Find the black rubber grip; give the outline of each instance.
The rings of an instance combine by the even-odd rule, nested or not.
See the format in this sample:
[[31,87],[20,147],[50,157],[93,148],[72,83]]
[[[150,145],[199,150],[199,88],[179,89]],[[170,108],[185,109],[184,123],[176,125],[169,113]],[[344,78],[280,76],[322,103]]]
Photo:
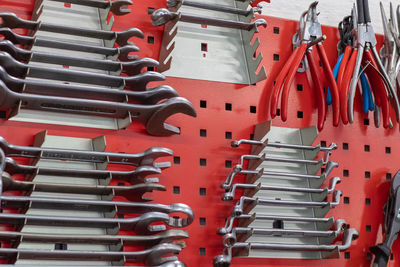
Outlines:
[[357,6],[358,20],[358,24],[366,23],[365,22],[364,13],[364,9],[363,0],[357,0]]
[[390,256],[391,252],[389,248],[383,244],[378,244],[378,245],[371,247],[370,246],[370,251],[375,255],[374,264],[373,266],[376,267],[386,267]]
[[364,15],[365,23],[371,23],[371,19],[370,15],[369,4],[368,0],[364,0],[364,6],[363,4],[364,10]]

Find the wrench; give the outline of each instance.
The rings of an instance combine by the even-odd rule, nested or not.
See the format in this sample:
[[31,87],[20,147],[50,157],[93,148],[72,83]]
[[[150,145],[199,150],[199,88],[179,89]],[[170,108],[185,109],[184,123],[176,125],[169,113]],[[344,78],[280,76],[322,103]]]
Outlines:
[[[133,230],[136,234],[147,235],[165,231],[166,229],[165,224],[174,227],[174,219],[170,218],[168,214],[157,212],[151,212],[143,214],[139,217],[125,219],[117,218],[101,218],[79,217],[46,216],[42,215],[34,215],[10,213],[0,213],[0,224],[12,225],[20,227],[24,225],[51,226],[90,228],[99,228],[123,230]],[[151,225],[154,223],[163,223],[156,225]]]
[[109,60],[96,59],[76,57],[65,55],[22,49],[16,46],[10,40],[0,41],[0,51],[6,52],[11,55],[15,59],[24,62],[30,62],[28,61],[70,66],[81,67],[86,68],[95,69],[119,73],[121,71],[131,76],[140,74],[143,69],[149,67],[155,67],[159,64],[156,60],[149,58],[144,58],[129,62],[124,62]]
[[325,171],[320,175],[315,175],[303,174],[284,172],[266,171],[262,168],[258,170],[244,170],[242,165],[236,165],[226,178],[225,182],[220,186],[224,189],[228,190],[231,188],[233,181],[237,174],[253,175],[254,176],[250,179],[255,181],[262,177],[263,175],[277,177],[297,178],[304,179],[321,179],[322,182],[328,177],[330,173],[333,169],[338,167],[338,163],[333,161],[328,161],[326,165]]
[[80,83],[98,85],[113,87],[123,88],[125,87],[137,91],[145,91],[147,83],[154,81],[165,81],[165,76],[157,72],[152,71],[138,74],[139,75],[125,77],[121,76],[116,76],[105,74],[72,70],[61,68],[52,68],[29,64],[22,63],[16,60],[9,54],[4,52],[0,52],[0,64],[10,75],[21,78],[25,78],[28,73],[30,77],[39,78],[49,80],[56,80]]
[[[237,188],[251,190],[250,196],[255,194],[260,190],[265,190],[278,191],[289,192],[312,193],[320,194],[323,200],[326,196],[326,195],[333,192],[335,188],[336,184],[340,183],[341,179],[338,177],[334,177],[330,180],[330,184],[329,188],[308,188],[288,187],[280,186],[262,185],[261,183],[257,184],[233,184],[233,185],[228,192],[225,192],[222,199],[225,201],[232,201],[235,197],[235,193]],[[247,193],[246,196],[249,196]]]
[[105,40],[115,41],[119,46],[124,46],[132,43],[127,41],[133,37],[144,38],[143,32],[136,28],[132,28],[124,31],[118,32],[112,31],[98,30],[60,25],[36,21],[25,20],[20,18],[13,13],[3,12],[0,15],[1,20],[0,27],[6,27],[12,29],[19,28],[30,29],[28,30],[38,31],[38,30],[63,34],[79,36],[90,38],[95,38]]
[[110,186],[96,185],[92,186],[90,185],[50,183],[37,183],[29,181],[21,181],[15,180],[5,173],[2,176],[3,192],[7,191],[40,192],[68,193],[71,194],[83,194],[113,196],[124,196],[127,200],[136,202],[143,201],[151,201],[152,199],[144,196],[145,193],[149,192],[153,192],[153,190],[162,191],[166,191],[165,186],[158,184],[151,183],[143,184],[139,184],[131,186]]
[[182,5],[194,7],[202,9],[210,10],[219,11],[227,13],[240,15],[244,16],[248,16],[250,15],[254,16],[254,13],[258,13],[261,14],[262,9],[259,7],[255,7],[247,10],[236,8],[235,8],[228,6],[212,4],[205,3],[187,0],[167,0],[167,5],[169,8],[173,8],[177,9]]
[[245,22],[228,20],[216,18],[206,17],[201,17],[194,15],[183,14],[179,12],[172,12],[165,8],[161,8],[153,12],[151,16],[153,26],[160,26],[165,24],[170,21],[179,20],[185,22],[200,24],[204,25],[208,25],[246,30],[249,31],[253,29],[258,30],[256,29],[260,26],[266,27],[267,23],[265,19],[258,19],[250,23]]
[[[90,0],[51,0],[49,1],[67,3],[78,5],[80,5],[102,9],[107,9],[115,15],[118,16],[122,16],[130,13],[132,11],[126,7],[133,4],[130,0],[115,0],[111,2],[112,1]],[[39,1],[43,2],[43,0]]]
[[62,169],[38,166],[24,165],[17,164],[12,158],[6,157],[6,166],[5,171],[11,174],[45,175],[67,177],[91,178],[104,179],[111,179],[123,180],[128,182],[132,185],[143,183],[157,183],[159,182],[158,178],[145,178],[146,176],[161,173],[161,169],[156,167],[150,166],[138,166],[135,170],[129,171],[96,170],[71,169],[65,168]]
[[322,208],[327,207],[332,208],[340,204],[340,200],[342,193],[339,189],[333,193],[334,202],[323,201],[319,202],[311,201],[291,201],[281,200],[269,199],[253,198],[242,196],[235,206],[233,213],[237,216],[241,215],[242,213],[248,213],[244,211],[257,205],[270,206],[270,205],[286,207],[295,208]]
[[[76,210],[89,211],[108,212],[117,210],[119,214],[142,214],[156,211],[157,212],[165,214],[174,214],[173,218],[168,217],[168,221],[163,221],[173,227],[181,228],[190,225],[193,221],[194,217],[192,209],[188,206],[182,203],[178,203],[167,205],[152,203],[117,201],[93,200],[60,198],[40,197],[18,196],[11,196],[1,195],[0,198],[2,208],[27,208],[25,207],[44,209],[53,209]],[[182,213],[185,217],[182,218],[176,215],[178,213]]]
[[[255,250],[259,249],[264,250],[279,250],[302,251],[343,251],[348,249],[351,245],[352,240],[358,239],[359,232],[355,229],[351,228],[344,231],[343,236],[342,244],[333,244],[327,245],[323,244],[319,245],[309,244],[280,244],[276,243],[246,242],[234,242],[234,244],[225,244],[225,248],[223,254],[218,256],[214,258],[214,267],[228,267],[230,264],[232,259],[235,255],[239,255],[242,257],[248,256],[251,250]],[[229,241],[236,240],[235,236],[229,233]]]
[[0,78],[12,91],[20,93],[27,93],[51,96],[57,96],[77,98],[82,98],[82,96],[90,99],[110,101],[121,102],[134,102],[144,104],[156,104],[162,100],[177,97],[178,94],[172,87],[165,85],[160,86],[139,92],[133,91],[112,89],[99,87],[68,84],[53,83],[27,79],[20,79],[9,75],[4,69],[0,68]]
[[262,162],[267,161],[277,162],[284,163],[289,163],[310,165],[314,165],[321,166],[325,164],[327,164],[322,160],[324,159],[319,159],[318,161],[314,160],[298,159],[291,158],[277,157],[272,157],[268,156],[267,157],[265,153],[261,156],[255,155],[243,155],[242,154],[241,159],[239,164],[243,166],[245,160],[254,160],[259,164],[255,164],[253,165],[259,166]]
[[174,244],[160,244],[150,248],[140,251],[134,251],[130,252],[124,251],[93,251],[65,250],[26,249],[14,248],[0,248],[0,257],[8,259],[9,262],[17,259],[24,259],[35,260],[39,259],[44,260],[61,260],[70,261],[70,259],[84,261],[118,261],[137,262],[152,266],[162,264],[171,261],[177,261],[177,256],[167,256],[173,254],[177,254],[183,249],[179,246]]
[[72,43],[67,41],[61,40],[52,40],[39,37],[24,36],[16,34],[9,28],[0,28],[0,33],[5,39],[10,41],[16,45],[32,46],[36,46],[59,49],[64,50],[70,50],[83,52],[103,55],[113,60],[117,60],[118,59],[123,62],[130,61],[137,59],[137,55],[130,55],[131,53],[139,51],[139,48],[133,45],[128,45],[116,48],[112,48],[100,46],[86,45],[88,44]]
[[175,244],[184,246],[184,241],[179,241],[179,240],[188,238],[189,234],[185,231],[172,229],[155,235],[146,236],[134,235],[103,235],[59,234],[50,234],[36,233],[12,231],[0,231],[0,240],[9,242],[14,244],[18,244],[22,241],[29,242],[54,243],[77,244],[96,244],[111,245],[121,243],[125,245],[141,245],[147,247],[151,247],[163,243],[169,243],[173,242]]
[[2,100],[0,107],[5,108],[13,108],[21,102],[22,106],[28,109],[53,111],[80,114],[124,118],[129,114],[134,119],[142,122],[145,126],[148,133],[152,135],[161,136],[166,136],[180,133],[180,128],[164,123],[167,118],[177,113],[182,113],[196,118],[196,112],[193,106],[187,99],[180,97],[175,97],[155,105],[143,105],[111,102],[107,101],[80,99],[61,97],[34,95],[17,93],[12,91],[0,80],[0,95]]
[[334,221],[333,217],[325,218],[300,217],[294,216],[279,216],[273,215],[257,214],[255,213],[251,215],[249,214],[242,214],[237,216],[234,214],[227,220],[224,227],[218,229],[217,234],[224,235],[231,232],[235,224],[235,220],[237,220],[239,225],[244,227],[249,225],[255,220],[267,220],[280,221],[284,222],[284,221],[309,223],[320,224],[326,225],[327,228],[330,228]]
[[[134,154],[92,151],[68,149],[48,148],[42,147],[20,146],[11,144],[6,141],[4,137],[0,136],[0,148],[6,156],[13,157],[39,158],[46,159],[70,161],[78,161],[98,163],[102,163],[106,162],[114,164],[124,164],[136,166],[154,166],[158,167],[157,163],[153,162],[160,157],[173,156],[173,151],[167,148],[157,147],[148,148],[145,152]],[[168,163],[161,163],[161,167],[169,167],[171,163],[167,162]],[[3,157],[1,161],[5,160]]]
[[[183,262],[179,261],[170,261],[160,265],[154,266],[152,267],[186,267],[186,266]],[[24,264],[23,266],[19,265],[9,264],[5,264],[1,266],[4,267],[17,267],[15,266],[22,267],[43,267],[43,265],[36,265],[28,264],[30,265]],[[86,265],[57,265],[57,267],[89,267]],[[100,265],[89,265],[92,267],[104,267],[104,265],[98,266]],[[121,266],[113,265],[113,267],[123,267],[125,266]],[[145,267],[149,267],[151,266],[147,266]]]

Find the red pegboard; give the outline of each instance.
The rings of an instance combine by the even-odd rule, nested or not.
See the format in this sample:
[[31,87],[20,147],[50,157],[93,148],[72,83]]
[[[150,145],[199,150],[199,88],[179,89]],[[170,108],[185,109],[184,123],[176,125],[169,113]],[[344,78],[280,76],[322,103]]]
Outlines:
[[[105,134],[108,151],[137,153],[151,146],[164,146],[174,150],[175,155],[173,167],[164,171],[160,178],[160,182],[167,187],[167,192],[154,193],[155,201],[167,204],[181,202],[188,204],[193,208],[196,218],[193,224],[186,229],[190,234],[186,247],[178,257],[189,266],[212,266],[213,257],[223,252],[221,237],[216,234],[217,228],[224,225],[224,220],[230,215],[233,202],[223,202],[221,199],[223,192],[220,185],[241,155],[250,152],[244,148],[234,149],[229,146],[231,139],[249,138],[254,129],[254,124],[268,120],[269,100],[273,82],[292,50],[291,39],[297,28],[296,22],[271,17],[267,17],[268,27],[257,34],[261,41],[259,49],[264,58],[262,63],[267,71],[268,79],[253,86],[175,78],[169,78],[162,84],[168,84],[193,103],[199,115],[196,119],[182,115],[176,115],[168,121],[180,127],[182,131],[181,135],[168,137],[152,137],[147,134],[140,122],[118,131],[4,121],[0,121],[0,135],[4,136],[10,143],[21,145],[30,145],[33,141],[33,135],[45,129],[52,135],[91,138]],[[350,226],[359,230],[360,236],[345,256],[342,252],[340,259],[321,260],[234,259],[231,265],[236,267],[253,266],[370,266],[372,261],[367,256],[369,246],[381,241],[382,208],[386,200],[389,184],[388,178],[398,170],[397,159],[394,152],[400,147],[398,125],[391,130],[374,128],[372,113],[368,117],[362,113],[358,94],[355,121],[353,125],[332,127],[332,115],[330,107],[326,124],[317,141],[336,142],[340,147],[332,154],[332,160],[338,161],[340,165],[331,175],[343,177],[340,188],[349,201],[348,205],[343,203],[327,215],[346,219]],[[131,27],[140,28],[145,34],[145,40],[133,40],[141,49],[140,56],[158,59],[163,27],[152,27],[148,9],[165,7],[165,0],[135,1],[130,15],[116,18],[115,29],[120,30]],[[279,117],[273,121],[273,125],[300,128],[316,124],[317,119],[315,97],[308,85],[306,74],[297,74],[291,90],[289,111],[291,115],[286,123],[282,123]],[[0,10],[14,12],[27,19],[35,1],[0,0]],[[323,32],[328,38],[325,45],[332,67],[337,59],[336,44],[338,40],[337,29],[330,27],[323,27]],[[399,266],[399,245],[396,241],[393,251],[394,257],[388,266]],[[154,37],[154,45],[147,42],[148,36]],[[180,194],[174,194],[172,189],[178,185]],[[303,84],[303,91],[296,91],[297,84]],[[226,110],[226,104],[231,104],[233,110]],[[200,136],[200,130],[206,130],[206,136]],[[251,106],[256,107],[256,113],[251,113]],[[303,113],[303,118],[296,117],[299,111]],[[274,61],[274,55],[279,55],[279,61]],[[366,172],[370,172],[370,177],[366,179]],[[205,225],[200,225],[200,221],[205,221]],[[342,149],[347,143],[348,149]]]

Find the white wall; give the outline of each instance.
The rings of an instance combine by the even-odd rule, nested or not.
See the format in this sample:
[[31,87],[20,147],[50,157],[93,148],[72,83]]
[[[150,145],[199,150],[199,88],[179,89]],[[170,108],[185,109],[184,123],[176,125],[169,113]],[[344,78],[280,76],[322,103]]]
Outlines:
[[[263,3],[263,14],[271,16],[295,20],[298,20],[302,12],[305,11],[314,0],[271,0],[271,3]],[[320,0],[317,8],[320,13],[319,20],[321,24],[333,26],[337,27],[338,23],[346,16],[350,14],[354,1],[350,0]],[[376,33],[383,33],[382,21],[379,4],[380,0],[369,0],[370,12],[373,26]],[[389,0],[382,0],[388,17],[389,17]],[[395,9],[400,2],[400,1],[392,1]]]

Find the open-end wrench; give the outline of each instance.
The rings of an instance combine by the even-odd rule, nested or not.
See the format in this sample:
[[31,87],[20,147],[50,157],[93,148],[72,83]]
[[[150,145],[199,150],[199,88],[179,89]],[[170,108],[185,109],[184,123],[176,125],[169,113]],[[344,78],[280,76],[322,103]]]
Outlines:
[[332,208],[340,204],[340,201],[342,193],[339,189],[333,193],[333,202],[321,201],[294,201],[269,199],[259,198],[253,198],[242,196],[235,206],[233,212],[236,215],[240,215],[247,212],[244,211],[250,207],[253,207],[257,205],[268,206],[275,206],[295,208],[321,208],[328,207]]
[[97,8],[100,9],[107,9],[115,15],[118,16],[129,14],[132,11],[126,6],[134,4],[129,0],[116,0],[112,1],[92,0],[51,0],[49,1],[57,2],[68,3],[76,5],[80,5]]
[[[306,188],[292,187],[278,186],[264,185],[260,183],[258,184],[233,184],[229,191],[225,192],[222,199],[225,201],[230,201],[234,199],[235,195],[236,189],[242,189],[251,190],[250,196],[254,194],[261,190],[277,191],[290,192],[309,193],[313,193],[322,195],[321,198],[325,198],[326,195],[334,191],[336,184],[340,183],[341,179],[338,177],[333,177],[330,181],[329,188]],[[249,196],[247,193],[246,196]]]
[[119,214],[140,214],[152,212],[158,212],[166,214],[174,214],[173,218],[168,218],[168,225],[179,228],[189,226],[193,221],[194,217],[192,209],[184,203],[177,203],[169,205],[166,205],[155,203],[131,202],[123,201],[89,200],[85,199],[76,199],[60,198],[40,197],[18,196],[12,196],[0,195],[1,207],[16,208],[24,208],[28,207],[32,208],[49,209],[79,210],[86,211],[108,212],[117,210]]
[[24,62],[39,62],[59,65],[80,67],[114,72],[118,73],[123,72],[131,76],[139,74],[144,68],[153,67],[157,67],[159,63],[155,60],[150,58],[144,58],[133,61],[127,62],[99,59],[84,58],[80,57],[75,57],[63,54],[57,54],[23,49],[18,47],[8,40],[0,41],[0,51],[6,52],[11,55],[15,59]]
[[[9,213],[0,213],[0,224],[8,225],[12,225],[20,227],[24,225],[34,225],[43,226],[62,227],[99,228],[111,229],[132,230],[137,234],[147,235],[165,231],[167,225],[176,228],[174,218],[170,218],[168,214],[157,212],[149,212],[138,217],[125,219],[121,218],[93,218],[87,217],[55,216],[36,215]],[[158,223],[158,225],[151,225],[154,223]]]
[[[116,164],[124,164],[136,166],[153,166],[160,167],[154,161],[160,157],[173,156],[173,151],[167,148],[159,147],[153,147],[148,149],[144,152],[135,154],[94,151],[67,149],[50,148],[42,147],[21,146],[10,144],[4,138],[0,136],[0,147],[4,152],[5,156],[12,157],[18,157],[37,158],[58,160],[71,161],[77,161],[98,163],[102,163],[106,162]],[[170,166],[170,162],[160,163],[162,167]],[[2,161],[6,159],[1,159]]]
[[[185,266],[187,265],[180,261],[171,261],[155,266],[144,266],[146,267],[187,267]],[[43,265],[25,264],[23,266],[19,265],[9,264],[5,264],[1,266],[4,267],[17,267],[15,266],[24,267],[43,267]],[[73,264],[75,265],[57,265],[57,267],[89,267],[86,265],[77,265]],[[104,265],[89,265],[92,267],[104,267]],[[123,266],[113,265],[113,267],[125,267]],[[137,266],[133,266],[133,265],[130,267],[139,267]],[[142,267],[144,267],[143,266],[139,266]]]
[[156,191],[166,191],[165,186],[158,184],[150,183],[127,186],[115,186],[93,185],[70,184],[56,183],[39,183],[28,181],[19,181],[12,178],[4,172],[3,173],[2,178],[3,192],[9,191],[38,192],[45,192],[62,193],[77,194],[122,196],[131,201],[151,201],[152,199],[144,196],[146,193]]
[[105,40],[115,41],[118,45],[123,46],[133,43],[128,41],[133,37],[144,38],[143,32],[136,28],[132,28],[124,31],[118,32],[112,31],[98,30],[53,24],[39,21],[35,21],[25,20],[20,18],[13,13],[3,12],[0,15],[1,20],[0,27],[5,27],[13,29],[16,28],[22,28],[31,30],[36,31],[38,30],[63,34],[79,36],[90,38],[95,38]]
[[241,9],[228,6],[214,4],[210,4],[206,3],[187,0],[167,0],[167,5],[169,8],[173,8],[177,9],[178,8],[182,5],[194,7],[202,9],[210,10],[219,11],[227,13],[240,15],[245,16],[254,15],[254,13],[259,13],[260,15],[262,10],[260,7],[256,7],[249,9]]
[[127,90],[110,90],[109,88],[105,88],[93,86],[85,86],[74,84],[66,84],[28,79],[21,79],[11,76],[2,68],[0,68],[0,78],[6,85],[10,89],[15,92],[22,93],[28,93],[51,96],[57,96],[79,98],[83,96],[88,99],[122,102],[132,102],[144,104],[156,104],[162,100],[178,96],[178,93],[171,86],[163,85],[153,88],[149,88],[145,91],[139,91],[139,92]]
[[141,245],[149,247],[163,243],[172,243],[184,246],[184,241],[181,240],[188,238],[189,234],[183,230],[173,229],[154,235],[147,235],[143,236],[139,235],[110,235],[66,234],[56,234],[36,233],[12,231],[0,231],[0,240],[12,243],[20,243],[21,241],[28,242],[54,243],[77,244],[101,244],[108,245],[121,243],[125,245]]
[[142,122],[145,126],[148,133],[152,135],[161,136],[166,136],[181,133],[179,128],[165,123],[166,119],[175,114],[180,113],[196,117],[196,112],[193,106],[187,99],[180,97],[175,97],[164,101],[155,105],[144,105],[120,103],[105,101],[70,98],[16,93],[11,90],[0,80],[0,98],[1,100],[0,107],[5,108],[15,108],[20,102],[24,108],[38,110],[44,110],[48,111],[80,114],[119,118],[124,118],[129,115],[134,119]]
[[117,76],[99,73],[80,71],[62,68],[53,68],[30,64],[25,64],[16,60],[9,54],[5,52],[0,52],[0,64],[10,75],[21,78],[25,78],[29,73],[29,77],[38,78],[49,80],[57,80],[87,84],[98,85],[121,88],[128,88],[137,91],[145,91],[147,83],[154,81],[161,81],[165,80],[165,76],[157,72],[152,71],[141,73],[137,75],[124,77],[125,76]]
[[267,27],[267,23],[265,19],[258,19],[252,22],[248,23],[239,21],[235,21],[223,19],[207,17],[202,17],[194,15],[184,14],[177,12],[172,12],[165,8],[161,8],[153,12],[151,17],[153,26],[160,26],[165,24],[170,21],[179,20],[183,22],[196,23],[196,24],[217,26],[222,27],[232,28],[250,31],[250,30],[255,29],[256,31],[259,26]]
[[[335,238],[339,236],[346,228],[346,224],[345,220],[339,219],[335,223],[333,229],[324,231],[320,230],[313,230],[291,229],[284,229],[264,228],[242,227],[234,227],[231,232],[233,235],[243,242],[253,235],[265,236],[284,237],[288,237],[307,238],[311,237],[330,238]],[[224,242],[231,242],[229,241],[224,239]]]
[[223,254],[218,256],[214,258],[214,267],[228,267],[230,264],[232,259],[235,255],[239,255],[242,257],[248,256],[251,250],[278,250],[301,251],[342,251],[346,250],[350,247],[353,240],[357,239],[359,234],[357,230],[353,228],[344,230],[342,244],[328,244],[330,245],[322,244],[289,244],[273,243],[251,242],[237,242],[234,240],[238,239],[232,234],[228,234],[225,238],[227,242],[224,243],[225,247]]
[[270,156],[266,156],[265,152],[264,154],[260,156],[256,155],[243,155],[242,154],[241,159],[239,164],[243,166],[245,160],[252,160],[260,163],[254,165],[258,165],[265,161],[285,163],[301,164],[308,165],[314,165],[321,166],[327,163],[323,159],[315,160],[300,159]]
[[98,170],[87,169],[83,169],[55,168],[38,166],[24,165],[17,164],[12,158],[7,157],[6,162],[5,171],[11,174],[41,175],[58,176],[65,178],[70,178],[75,177],[84,178],[107,179],[114,179],[126,181],[133,185],[141,183],[155,183],[159,182],[159,178],[146,178],[147,176],[161,173],[161,169],[153,166],[138,166],[135,170],[129,171]]
[[326,165],[325,171],[320,175],[300,174],[296,173],[284,172],[266,171],[262,168],[258,170],[244,170],[242,165],[236,165],[226,178],[225,182],[220,186],[224,189],[228,190],[231,188],[234,179],[236,175],[241,174],[250,175],[254,175],[251,179],[255,181],[264,176],[268,176],[281,178],[284,177],[289,178],[312,179],[319,179],[323,181],[327,178],[333,169],[338,167],[338,163],[333,161],[328,161]]
[[12,262],[17,259],[24,259],[35,260],[39,259],[44,260],[62,260],[69,261],[73,260],[84,261],[122,261],[142,263],[152,266],[162,264],[171,261],[177,260],[177,256],[169,256],[172,254],[178,254],[182,249],[179,245],[165,243],[140,251],[95,251],[73,250],[59,250],[31,249],[9,248],[0,248],[0,257],[5,258],[9,261]]
[[283,223],[288,221],[293,222],[299,223],[300,222],[307,223],[320,224],[327,225],[327,228],[330,228],[334,221],[333,217],[326,218],[324,217],[322,218],[290,216],[269,215],[255,213],[251,214],[245,214],[237,215],[233,214],[229,219],[227,219],[224,227],[218,229],[217,233],[220,235],[224,235],[231,232],[235,224],[236,220],[241,227],[248,226],[254,221],[257,220],[261,220],[265,221],[266,220],[279,221]]
[[0,36],[2,36],[6,39],[17,45],[31,46],[35,46],[58,49],[65,50],[70,50],[88,53],[104,55],[110,59],[116,60],[118,59],[123,62],[130,61],[137,59],[137,55],[131,55],[131,53],[139,51],[139,48],[133,45],[128,45],[114,48],[77,43],[70,42],[62,40],[52,39],[48,39],[40,37],[23,36],[15,33],[9,28],[0,28]]

